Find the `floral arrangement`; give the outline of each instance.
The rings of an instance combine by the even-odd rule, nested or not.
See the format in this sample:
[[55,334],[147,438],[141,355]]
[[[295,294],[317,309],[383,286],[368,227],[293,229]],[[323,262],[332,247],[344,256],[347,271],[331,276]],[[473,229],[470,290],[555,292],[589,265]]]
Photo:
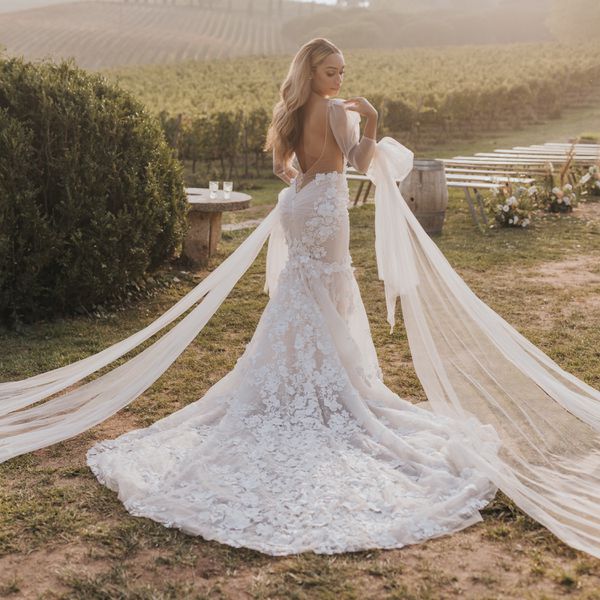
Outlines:
[[580,187],[582,196],[586,196],[595,195],[600,196],[600,166],[592,164],[579,180],[578,186]]
[[549,212],[558,213],[563,213],[573,211],[573,206],[577,204],[577,196],[572,185],[568,183],[561,187],[557,186],[553,187],[549,193],[545,197],[545,207]]
[[572,160],[573,152],[561,170],[558,178],[559,182],[557,184],[553,165],[549,162],[547,166],[547,172],[540,184],[541,191],[539,195],[540,204],[546,211],[554,213],[562,213],[571,212],[578,202],[578,197],[574,187],[571,183],[567,183],[568,178],[572,164]]
[[521,186],[514,188],[509,184],[493,190],[492,191],[496,205],[494,215],[495,220],[500,226],[509,227],[528,227],[531,221],[531,213],[535,209],[537,204],[538,190],[536,186],[525,187]]

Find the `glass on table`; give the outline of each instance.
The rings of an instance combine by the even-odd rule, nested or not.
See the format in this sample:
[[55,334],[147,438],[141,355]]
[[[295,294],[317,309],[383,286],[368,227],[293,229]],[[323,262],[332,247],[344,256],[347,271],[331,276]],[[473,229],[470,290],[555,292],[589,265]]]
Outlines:
[[209,181],[209,195],[210,199],[214,199],[217,197],[217,193],[219,188],[219,181]]
[[225,200],[230,198],[233,187],[233,182],[231,181],[223,181],[223,190]]

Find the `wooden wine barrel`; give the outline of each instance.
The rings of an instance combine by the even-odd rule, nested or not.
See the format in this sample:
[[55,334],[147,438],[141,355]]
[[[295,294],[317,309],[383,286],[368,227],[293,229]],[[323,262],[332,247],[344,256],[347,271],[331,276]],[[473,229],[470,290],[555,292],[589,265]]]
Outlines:
[[448,192],[443,162],[432,159],[414,160],[414,166],[412,172],[400,185],[400,191],[416,218],[427,233],[432,234],[441,233],[445,217],[448,201]]

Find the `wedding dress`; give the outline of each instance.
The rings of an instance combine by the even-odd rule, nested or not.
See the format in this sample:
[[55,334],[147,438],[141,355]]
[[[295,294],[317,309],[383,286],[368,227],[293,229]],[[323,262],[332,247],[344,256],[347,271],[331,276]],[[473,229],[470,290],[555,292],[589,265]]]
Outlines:
[[[253,336],[234,368],[195,402],[147,427],[96,443],[87,453],[87,462],[101,483],[116,491],[129,512],[205,538],[277,555],[306,551],[329,553],[375,548],[396,548],[460,530],[481,520],[480,511],[501,487],[520,507],[574,547],[600,557],[600,393],[562,369],[473,294],[418,223],[396,186],[412,169],[412,153],[389,136],[377,142],[360,135],[359,116],[335,99],[327,104],[326,137],[320,157],[279,193],[277,206],[232,255],[166,313],[139,332],[97,354],[67,366],[20,381],[0,384],[0,461],[66,439],[106,419],[146,390],[198,334],[269,238],[265,290],[271,295]],[[395,301],[399,296],[413,360],[431,406],[415,405],[399,397],[384,384],[349,253],[348,188],[345,159],[375,182],[377,273],[384,282],[389,324],[394,327]],[[40,402],[121,357],[198,303],[193,310],[152,345],[115,369],[56,398]]]
[[[129,511],[233,546],[247,546],[273,555],[309,551],[328,553],[379,547],[395,547],[459,529],[482,519],[477,510],[488,503],[497,489],[472,466],[470,441],[448,420],[404,401],[383,384],[365,312],[353,272],[349,250],[348,187],[345,172],[322,171],[322,156],[302,177],[301,189],[297,179],[279,198],[280,224],[287,248],[287,260],[250,343],[232,371],[196,402],[148,427],[96,445],[88,452],[88,463],[101,482],[116,490]],[[362,157],[374,140],[356,146],[351,153],[353,164],[366,171]],[[340,104],[331,110],[346,111]]]

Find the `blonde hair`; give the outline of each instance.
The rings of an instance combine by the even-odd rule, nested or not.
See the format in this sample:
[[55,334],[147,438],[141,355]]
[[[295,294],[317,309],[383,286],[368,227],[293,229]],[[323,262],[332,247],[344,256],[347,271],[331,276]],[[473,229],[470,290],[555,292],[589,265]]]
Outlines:
[[301,129],[301,109],[310,96],[311,90],[310,78],[318,65],[330,55],[334,53],[342,54],[339,48],[325,38],[313,38],[302,46],[293,58],[286,77],[280,87],[280,99],[273,108],[273,116],[267,132],[264,150],[269,151],[275,148],[286,163],[299,140]]

